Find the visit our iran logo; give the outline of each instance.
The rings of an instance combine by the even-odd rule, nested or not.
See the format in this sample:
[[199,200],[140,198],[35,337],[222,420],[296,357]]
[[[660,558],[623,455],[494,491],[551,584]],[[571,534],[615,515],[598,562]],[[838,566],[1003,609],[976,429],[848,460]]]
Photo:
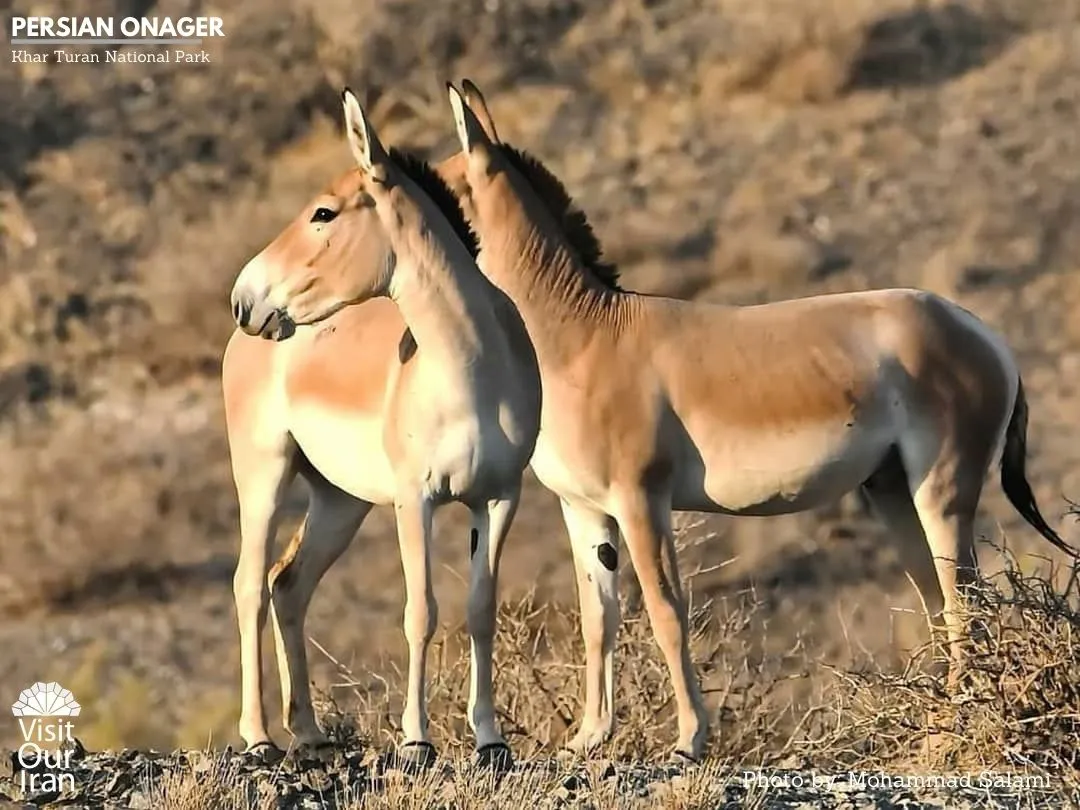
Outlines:
[[72,758],[76,749],[73,718],[80,715],[81,707],[71,692],[55,682],[37,682],[21,692],[12,706],[12,714],[17,718],[23,740],[15,755],[16,780],[26,799],[44,792],[53,793],[75,792],[75,783]]
[[12,706],[12,714],[17,717],[48,716],[79,716],[82,707],[75,699],[72,693],[55,682],[38,682],[20,693],[19,698]]

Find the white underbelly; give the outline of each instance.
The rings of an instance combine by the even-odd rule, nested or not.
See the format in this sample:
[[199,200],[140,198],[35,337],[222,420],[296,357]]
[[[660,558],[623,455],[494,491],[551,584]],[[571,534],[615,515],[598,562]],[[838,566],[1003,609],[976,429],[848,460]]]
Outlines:
[[704,494],[714,506],[737,513],[765,515],[797,512],[833,502],[860,485],[875,471],[896,438],[892,424],[852,426],[808,427],[800,432],[731,436],[720,453],[714,453],[705,466],[703,481]]
[[388,504],[394,501],[394,474],[384,449],[382,436],[383,424],[381,419],[364,418],[353,414],[315,406],[293,406],[290,412],[290,431],[308,460],[328,481],[357,498],[376,504]]

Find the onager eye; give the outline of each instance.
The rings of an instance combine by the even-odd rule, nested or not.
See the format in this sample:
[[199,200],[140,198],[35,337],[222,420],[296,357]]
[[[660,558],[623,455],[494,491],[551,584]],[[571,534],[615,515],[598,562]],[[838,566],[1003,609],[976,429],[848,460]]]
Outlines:
[[338,212],[325,207],[319,207],[314,213],[310,221],[313,223],[327,223],[333,220],[338,214]]

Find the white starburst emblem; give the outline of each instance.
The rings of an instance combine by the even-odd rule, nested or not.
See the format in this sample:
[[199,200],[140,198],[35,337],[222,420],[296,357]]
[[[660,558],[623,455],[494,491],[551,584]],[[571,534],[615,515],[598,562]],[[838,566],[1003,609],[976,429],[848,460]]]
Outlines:
[[15,717],[32,716],[79,716],[82,707],[74,698],[72,693],[55,682],[38,682],[21,692],[18,699],[12,706],[12,712]]

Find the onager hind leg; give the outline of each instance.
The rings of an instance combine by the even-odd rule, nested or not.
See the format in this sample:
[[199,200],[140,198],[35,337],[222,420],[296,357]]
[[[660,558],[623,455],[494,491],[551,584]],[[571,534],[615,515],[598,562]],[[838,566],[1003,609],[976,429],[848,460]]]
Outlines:
[[509,749],[497,725],[492,685],[493,647],[497,618],[497,577],[502,548],[518,505],[520,491],[516,490],[473,510],[470,543],[470,588],[468,606],[468,627],[471,644],[471,672],[468,708],[468,721],[476,736],[477,753],[484,764],[509,764]]
[[304,522],[298,529],[285,552],[270,572],[269,579],[281,690],[284,726],[294,737],[298,746],[316,747],[326,743],[326,738],[316,721],[311,699],[304,633],[306,615],[314,590],[326,572],[348,547],[373,505],[335,487],[316,473],[304,473],[311,489],[308,512]]
[[943,611],[944,603],[936,569],[923,528],[913,502],[909,482],[898,453],[893,450],[882,465],[864,484],[862,488],[879,520],[883,523],[896,549],[902,565],[916,589],[932,626],[937,631],[944,631]]
[[572,546],[580,610],[581,629],[585,650],[585,704],[579,730],[567,745],[570,750],[580,752],[588,751],[600,745],[610,737],[614,726],[614,653],[620,618],[617,584],[617,566],[619,539],[618,526],[613,518],[589,506],[563,500],[560,505]]
[[288,487],[295,475],[295,447],[287,437],[272,451],[258,451],[253,448],[232,447],[233,469],[240,509],[241,545],[233,583],[241,650],[241,712],[238,731],[250,750],[265,748],[275,750],[266,727],[266,715],[263,700],[262,638],[269,602],[267,576],[280,506]]
[[954,438],[945,442],[931,465],[921,465],[926,471],[920,479],[911,472],[921,468],[916,454],[901,449],[904,467],[908,472],[914,507],[922,526],[933,561],[942,598],[942,619],[949,643],[950,663],[947,684],[950,689],[957,685],[962,667],[962,643],[965,634],[962,591],[977,578],[977,565],[974,538],[975,515],[992,448],[977,448],[974,443],[963,449],[957,447]]
[[942,615],[950,647],[950,664],[947,682],[950,689],[957,685],[962,667],[962,644],[965,634],[962,590],[976,580],[977,564],[974,547],[974,509],[955,509],[947,505],[931,484],[923,483],[915,493],[914,502],[929,543],[942,593],[943,607]]
[[674,691],[677,707],[679,732],[676,753],[697,762],[703,754],[707,730],[707,719],[690,654],[687,609],[678,575],[672,530],[670,499],[647,496],[642,493],[634,495],[621,505],[617,519],[626,541],[634,568],[638,576],[651,626],[666,661]]

